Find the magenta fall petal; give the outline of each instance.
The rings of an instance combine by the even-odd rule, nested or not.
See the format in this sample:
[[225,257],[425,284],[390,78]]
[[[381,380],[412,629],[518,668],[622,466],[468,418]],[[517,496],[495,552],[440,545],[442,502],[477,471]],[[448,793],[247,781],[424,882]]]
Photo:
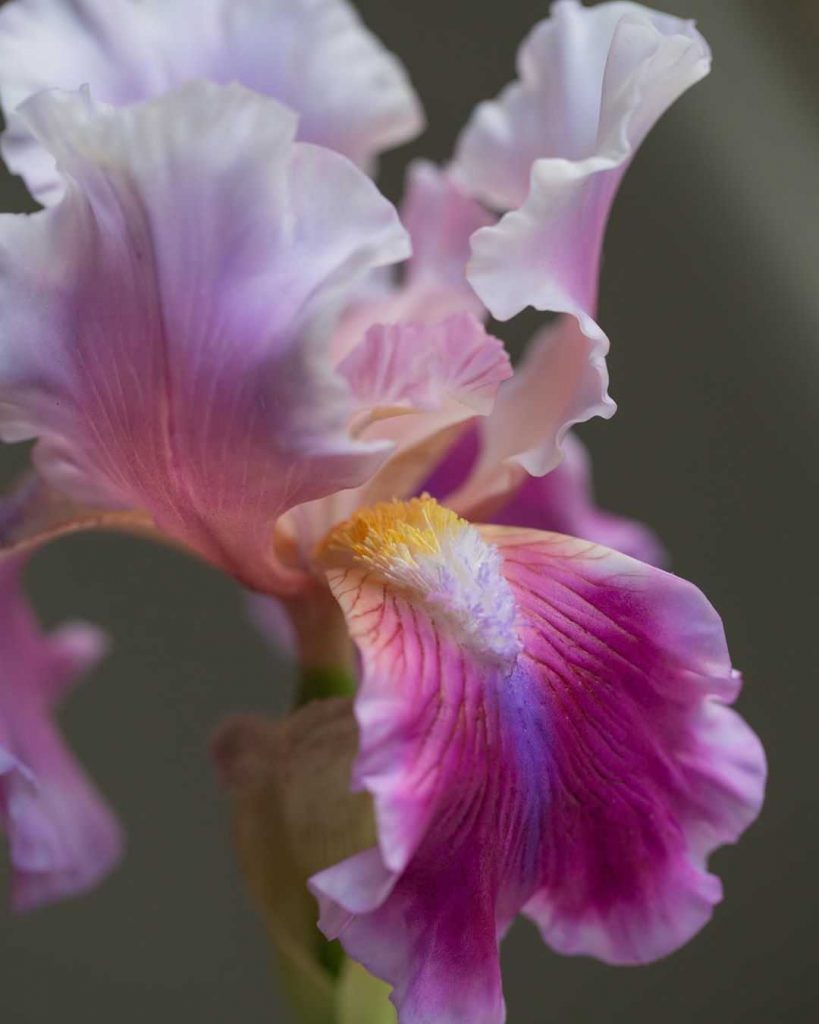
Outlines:
[[[673,951],[704,925],[721,896],[720,882],[706,870],[706,856],[717,846],[734,841],[758,814],[763,792],[766,762],[757,738],[729,707],[741,682],[732,670],[719,617],[696,587],[601,547],[557,535],[486,526],[479,541],[465,533],[451,541],[449,562],[418,557],[415,569],[332,568],[329,579],[361,651],[364,677],[356,708],[362,739],[354,780],[374,796],[379,827],[379,850],[340,865],[314,878],[325,929],[374,972],[392,983],[403,1024],[427,1022],[497,1024],[503,1020],[496,944],[513,917],[522,910],[538,921],[547,942],[565,953],[585,953],[613,963],[644,963]],[[415,588],[419,575],[440,581],[425,594]],[[461,565],[457,545],[473,552]]]

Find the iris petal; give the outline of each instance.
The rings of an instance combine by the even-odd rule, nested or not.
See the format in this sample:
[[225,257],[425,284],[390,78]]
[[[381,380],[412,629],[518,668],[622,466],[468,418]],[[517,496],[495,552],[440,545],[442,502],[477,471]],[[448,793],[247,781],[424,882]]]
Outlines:
[[347,381],[355,408],[350,429],[363,443],[389,445],[392,451],[381,469],[365,484],[298,507],[286,519],[307,556],[332,527],[347,518],[357,509],[397,495],[410,495],[427,475],[461,425],[490,413],[500,384],[512,375],[511,364],[501,342],[489,335],[474,317],[464,312],[433,323],[378,324],[370,328],[362,341],[342,360],[337,369],[340,376]]
[[469,475],[452,499],[454,505],[472,520],[482,508],[497,506],[500,500],[516,490],[524,473],[541,477],[554,470],[565,455],[569,427],[596,415],[609,419],[617,408],[605,393],[608,385],[608,372],[605,359],[579,328],[576,319],[567,316],[546,327],[532,339],[512,379],[501,388],[491,414],[479,424],[480,438],[479,455]]
[[119,110],[95,103],[85,94],[42,94],[26,104],[25,115],[43,143],[52,149],[71,185],[60,205],[29,217],[0,218],[0,293],[5,311],[0,362],[0,433],[6,441],[39,437],[35,459],[47,480],[74,499],[99,506],[145,509],[159,528],[251,584],[275,589],[292,585],[271,552],[275,518],[292,505],[362,482],[375,470],[390,446],[355,442],[347,434],[350,396],[326,360],[326,339],[338,305],[348,289],[374,268],[406,257],[409,246],[394,209],[353,165],[333,152],[293,141],[296,119],[280,105],[242,89],[197,83],[150,103]]
[[426,161],[417,161],[410,165],[406,178],[406,191],[400,210],[401,220],[408,232],[412,246],[412,257],[402,269],[400,280],[380,273],[368,282],[370,287],[346,309],[333,338],[333,354],[340,361],[358,344],[372,326],[379,324],[434,324],[458,313],[469,313],[477,319],[485,319],[486,311],[465,276],[470,253],[470,240],[475,231],[494,222],[494,218],[476,201],[460,188],[449,173]]
[[[468,279],[494,316],[505,321],[526,307],[566,314],[559,328],[540,339],[534,357],[553,380],[561,380],[564,392],[521,433],[520,461],[539,464],[533,471],[540,476],[559,461],[561,440],[569,426],[596,416],[610,417],[616,408],[607,394],[608,375],[604,364],[610,341],[595,319],[601,252],[607,219],[623,175],[647,133],[669,106],[710,69],[710,50],[692,24],[631,2],[610,2],[587,8],[575,0],[559,0],[522,45],[518,58],[519,79],[504,90],[496,100],[479,106],[461,137],[454,167],[455,180],[500,210],[509,210],[496,225],[479,230],[473,237]],[[543,375],[532,375],[528,400],[523,386],[509,387],[511,405],[537,407]],[[503,457],[510,438],[509,419],[499,413],[493,425]]]
[[558,535],[463,523],[445,540],[452,521],[420,506],[409,509],[410,523],[449,523],[436,541],[397,528],[383,531],[388,514],[364,513],[338,536],[337,563],[328,576],[362,655],[362,687],[355,706],[362,739],[353,782],[374,796],[380,846],[313,878],[326,932],[392,985],[402,1024],[426,1022],[499,1024],[504,1018],[496,947],[511,919],[522,909],[538,921],[545,937],[557,950],[589,954],[617,964],[654,960],[687,941],[708,919],[722,892],[704,859],[716,846],[735,840],[760,810],[766,767],[758,739],[728,706],[738,691],[719,617],[693,585],[601,547]]
[[153,98],[191,80],[206,80],[219,84],[240,83],[257,92],[275,98],[299,115],[299,138],[337,150],[368,169],[381,151],[409,140],[423,128],[423,113],[402,65],[371,35],[347,0],[148,0],[15,0],[0,11],[0,94],[10,126],[3,139],[3,154],[13,170],[22,175],[37,198],[49,204],[62,194],[62,184],[52,158],[13,110],[28,97],[48,88],[74,90],[88,84],[95,98],[120,107]]
[[42,634],[22,593],[20,577],[24,562],[20,556],[0,559],[0,821],[7,836],[12,876],[11,905],[20,912],[86,891],[106,876],[121,856],[122,834],[116,819],[60,737],[53,721],[54,711],[78,677],[92,667],[104,653],[107,641],[98,629],[82,623],[67,624],[47,637]]

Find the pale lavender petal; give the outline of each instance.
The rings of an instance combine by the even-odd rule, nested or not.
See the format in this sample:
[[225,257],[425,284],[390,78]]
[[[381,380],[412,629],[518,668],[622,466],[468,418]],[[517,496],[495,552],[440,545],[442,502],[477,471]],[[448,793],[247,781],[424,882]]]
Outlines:
[[6,216],[0,220],[0,295],[5,310],[0,361],[0,433],[7,442],[37,436],[36,462],[49,481],[79,501],[147,510],[160,528],[255,587],[290,587],[273,554],[272,535],[276,517],[292,505],[363,482],[383,459],[388,446],[359,443],[347,434],[350,403],[345,385],[327,363],[327,331],[346,291],[374,268],[406,257],[408,242],[393,208],[358,169],[336,153],[294,141],[295,119],[283,106],[241,88],[196,83],[150,103],[119,110],[94,103],[86,94],[42,94],[26,104],[25,115],[41,141],[52,149],[71,184],[61,204],[31,217]]
[[355,707],[361,735],[353,782],[375,798],[379,848],[321,873],[311,881],[322,907],[321,925],[372,971],[392,984],[401,1024],[503,1022],[497,945],[511,919],[523,908],[537,920],[547,941],[563,952],[582,952],[616,963],[642,963],[666,954],[690,938],[707,920],[721,893],[719,881],[706,871],[705,858],[715,847],[736,839],[760,811],[766,764],[757,738],[727,705],[735,698],[741,682],[731,666],[719,617],[692,585],[596,545],[553,534],[486,526],[480,532],[427,499],[365,511],[333,535],[325,550],[330,582],[361,652],[363,679]]
[[369,32],[346,0],[163,0],[13,0],[0,11],[0,97],[10,123],[2,148],[11,169],[22,174],[34,194],[46,203],[57,199],[63,190],[53,160],[12,111],[29,96],[48,88],[72,90],[88,84],[95,98],[119,106],[153,98],[190,80],[203,79],[225,85],[236,82],[283,102],[299,115],[299,139],[335,149],[367,168],[381,151],[409,140],[423,128],[423,112],[400,62]]
[[466,279],[466,268],[471,254],[470,239],[477,230],[495,223],[496,218],[460,187],[449,173],[426,161],[418,161],[410,166],[407,176],[406,193],[401,209],[401,218],[412,239],[413,254],[407,268],[407,280],[416,285],[426,282],[437,288],[444,287],[464,292],[476,306],[480,304]]
[[12,875],[11,905],[20,912],[84,892],[95,885],[114,867],[122,852],[122,832],[112,813],[60,737],[53,720],[55,706],[75,682],[103,656],[108,642],[95,627],[79,623],[66,625],[49,636],[43,635],[22,593],[20,575],[24,563],[17,557],[0,559],[0,822],[7,837]]
[[364,292],[349,304],[334,334],[332,349],[335,361],[340,361],[359,345],[369,329],[378,324],[435,324],[455,314],[467,312],[484,321],[487,312],[466,278],[466,268],[470,253],[470,239],[476,230],[495,222],[494,218],[477,202],[460,189],[447,172],[426,161],[417,161],[410,166],[406,178],[406,192],[400,211],[402,222],[410,235],[413,256],[401,269],[400,276],[380,271],[368,280]]
[[686,89],[708,72],[709,50],[692,23],[627,0],[615,0],[586,8],[577,0],[554,0],[550,17],[540,22],[521,45],[517,60],[518,79],[506,87],[496,99],[479,105],[459,139],[454,168],[455,177],[495,209],[512,209],[522,205],[530,193],[532,166],[544,161],[564,162],[563,174],[566,179],[596,170],[584,162],[600,157],[629,157],[659,117]]

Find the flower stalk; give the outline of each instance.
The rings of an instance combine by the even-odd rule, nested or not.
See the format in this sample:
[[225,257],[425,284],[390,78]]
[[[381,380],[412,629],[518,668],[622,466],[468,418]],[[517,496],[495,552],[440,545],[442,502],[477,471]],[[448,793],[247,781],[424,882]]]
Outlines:
[[293,640],[298,668],[298,682],[293,706],[299,708],[314,700],[320,700],[336,697],[353,697],[355,690],[355,650],[339,606],[324,587],[317,586],[306,593],[282,602],[292,628]]

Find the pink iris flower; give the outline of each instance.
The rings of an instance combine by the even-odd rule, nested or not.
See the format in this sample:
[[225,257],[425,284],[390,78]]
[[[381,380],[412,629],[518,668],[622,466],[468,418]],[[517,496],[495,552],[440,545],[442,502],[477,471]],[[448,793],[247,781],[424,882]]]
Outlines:
[[[367,177],[378,154],[421,130],[420,106],[399,63],[367,31],[344,0],[13,0],[0,11],[0,93],[9,119],[2,152],[46,208],[35,214],[0,216],[0,436],[6,443],[34,439],[34,475],[0,510],[0,767],[0,805],[15,871],[15,903],[22,907],[85,890],[116,860],[119,832],[54,733],[49,715],[67,679],[94,660],[99,644],[88,631],[41,638],[18,592],[18,572],[26,551],[64,531],[96,527],[136,530],[182,546],[287,608],[336,601],[360,654],[360,683],[354,706],[360,743],[351,786],[372,795],[378,843],[312,878],[324,931],[391,986],[402,1024],[498,1024],[504,1019],[498,941],[519,911],[533,918],[552,947],[617,963],[644,963],[677,949],[707,921],[722,889],[705,862],[713,848],[736,839],[760,811],[766,769],[760,742],[730,707],[739,690],[717,613],[695,587],[660,570],[661,549],[647,530],[594,508],[586,454],[569,429],[590,417],[612,415],[605,362],[608,340],[596,321],[597,278],[606,219],[622,175],[643,137],[666,108],[709,70],[709,49],[692,25],[626,1],[586,9],[574,0],[559,0],[520,48],[518,81],[475,111],[447,168],[415,164],[400,215]],[[502,344],[485,330],[488,314],[506,320],[527,306],[562,314],[536,337],[515,374]]]

